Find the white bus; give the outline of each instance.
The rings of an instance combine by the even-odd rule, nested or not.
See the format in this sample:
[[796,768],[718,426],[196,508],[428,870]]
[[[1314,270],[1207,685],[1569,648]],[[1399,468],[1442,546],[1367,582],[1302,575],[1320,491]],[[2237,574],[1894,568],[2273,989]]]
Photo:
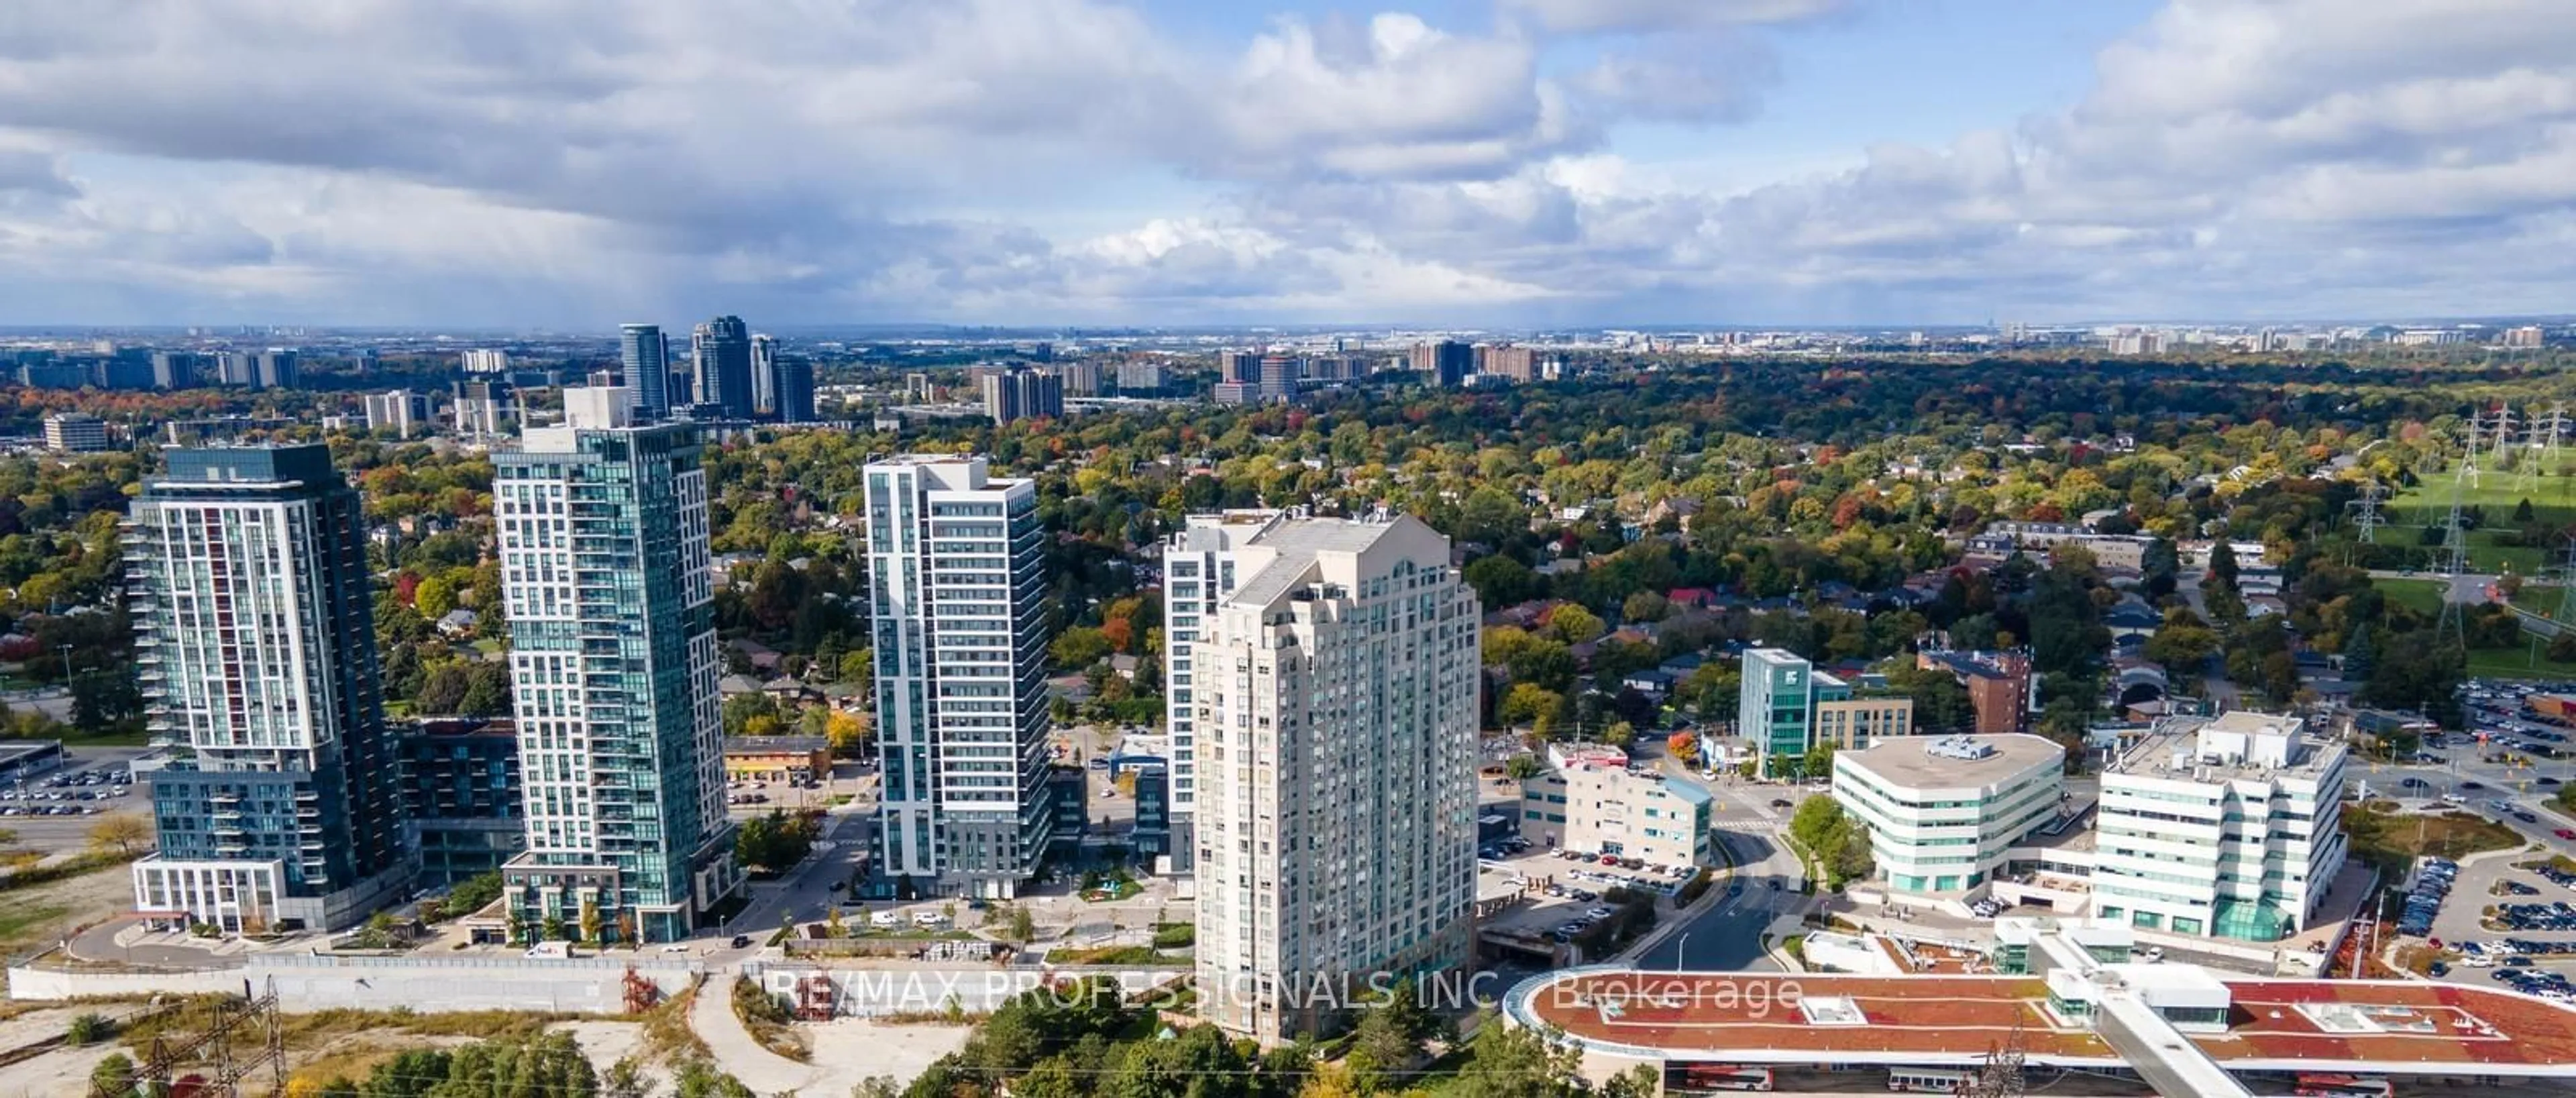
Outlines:
[[1958,1094],[1965,1090],[1971,1078],[1971,1073],[1955,1070],[1919,1068],[1891,1069],[1887,1088],[1892,1092],[1911,1092],[1945,1094]]
[[1774,1071],[1770,1067],[1722,1065],[1692,1065],[1682,1069],[1681,1091],[1745,1091],[1768,1092],[1774,1089]]

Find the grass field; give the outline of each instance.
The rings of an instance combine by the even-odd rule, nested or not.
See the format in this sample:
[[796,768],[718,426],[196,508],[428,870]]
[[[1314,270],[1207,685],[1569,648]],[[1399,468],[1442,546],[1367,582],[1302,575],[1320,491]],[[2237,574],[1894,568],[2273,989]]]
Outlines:
[[2508,680],[2576,681],[2576,663],[2563,663],[2550,660],[2544,655],[2535,656],[2528,647],[2517,649],[2486,649],[2470,651],[2467,655],[2466,673],[2472,677]]
[[[2549,546],[2506,546],[2495,544],[2497,530],[2515,527],[2512,516],[2520,502],[2531,502],[2535,519],[2561,526],[2576,525],[2576,475],[2543,475],[2526,485],[2514,472],[2483,475],[2478,485],[2460,489],[2462,505],[2483,509],[2486,528],[2470,531],[2466,539],[2471,569],[2534,575],[2546,572],[2553,564]],[[2454,486],[2445,474],[2394,498],[2386,507],[2386,517],[2392,524],[2379,537],[2381,544],[2416,545],[2427,526],[2438,526],[2446,518]],[[2433,565],[2440,550],[2437,544],[2423,548],[2427,565]]]
[[2439,580],[2398,579],[2375,579],[2373,584],[2389,601],[2416,611],[2429,617],[2439,614],[2447,582]]

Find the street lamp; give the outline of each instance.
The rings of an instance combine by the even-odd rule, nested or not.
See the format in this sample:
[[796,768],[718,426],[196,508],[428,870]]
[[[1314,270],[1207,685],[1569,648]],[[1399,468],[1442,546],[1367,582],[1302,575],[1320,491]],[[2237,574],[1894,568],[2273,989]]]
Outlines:
[[1676,964],[1675,969],[1677,973],[1683,971],[1686,965],[1686,946],[1691,933],[1685,932],[1678,937],[1676,949]]
[[68,643],[55,645],[62,658],[63,664],[64,682],[67,690],[70,686],[72,677],[70,654],[74,646]]

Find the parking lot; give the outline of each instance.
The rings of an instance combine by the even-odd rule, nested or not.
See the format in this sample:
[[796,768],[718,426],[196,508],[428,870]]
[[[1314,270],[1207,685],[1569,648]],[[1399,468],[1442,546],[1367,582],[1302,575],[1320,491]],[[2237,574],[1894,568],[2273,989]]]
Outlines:
[[1650,866],[1634,859],[1602,861],[1602,856],[1536,849],[1504,850],[1505,857],[1485,861],[1531,882],[1528,902],[1497,917],[1489,926],[1565,942],[1614,912],[1607,896],[1613,887],[1658,895],[1659,910],[1670,912],[1672,894],[1690,877],[1690,867]]
[[149,811],[149,796],[135,780],[124,757],[109,759],[75,759],[62,769],[16,781],[0,789],[0,828],[17,834],[16,848],[48,854],[76,851],[87,845],[87,835],[103,814],[120,811]]
[[2479,860],[2462,869],[2436,923],[2436,937],[2460,955],[2440,976],[2455,981],[2473,983],[2491,981],[2561,1001],[2576,1002],[2576,870],[2524,855],[2511,855]]

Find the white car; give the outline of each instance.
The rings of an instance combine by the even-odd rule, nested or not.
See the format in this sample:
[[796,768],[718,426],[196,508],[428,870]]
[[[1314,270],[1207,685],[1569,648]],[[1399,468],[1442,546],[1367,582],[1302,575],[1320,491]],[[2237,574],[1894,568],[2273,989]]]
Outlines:
[[914,925],[927,927],[942,925],[946,920],[942,914],[936,911],[924,911],[913,914]]
[[902,921],[899,913],[892,911],[879,911],[870,914],[870,920],[873,925],[882,926],[892,926],[897,925]]

